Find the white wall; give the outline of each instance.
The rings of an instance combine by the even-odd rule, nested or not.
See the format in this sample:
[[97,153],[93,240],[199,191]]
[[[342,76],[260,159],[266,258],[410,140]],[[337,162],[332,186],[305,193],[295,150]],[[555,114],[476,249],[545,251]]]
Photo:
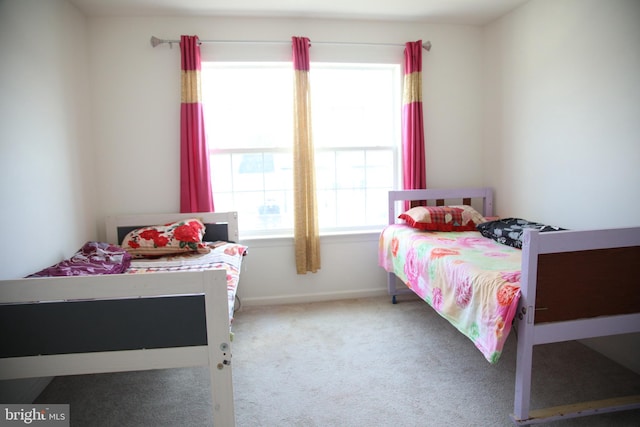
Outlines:
[[[204,44],[201,49],[204,60],[247,60],[290,61],[290,39],[293,35],[310,37],[312,44],[312,60],[360,62],[370,60],[401,63],[403,47],[372,47],[313,44],[315,41],[400,43],[420,39],[432,41],[434,47],[430,53],[424,52],[424,92],[428,183],[435,187],[445,187],[481,185],[483,166],[477,160],[481,153],[482,141],[481,102],[482,84],[481,28],[467,26],[445,26],[408,23],[236,18],[122,18],[106,17],[89,19],[94,122],[93,134],[98,161],[99,226],[103,234],[103,218],[108,215],[176,211],[179,207],[179,129],[180,67],[179,46],[162,45],[153,49],[148,41],[152,35],[166,39],[178,39],[181,34],[196,34],[203,40],[231,40],[284,41],[284,44],[252,44],[240,45]],[[321,240],[322,269],[317,274],[295,275],[293,239],[255,240],[247,242],[251,247],[238,293],[246,303],[270,303],[361,296],[385,293],[387,276],[377,264],[377,233],[345,237],[326,237]]]
[[[88,63],[85,20],[82,14],[63,0],[0,0],[0,219],[3,243],[0,249],[0,279],[17,278],[44,268],[75,252],[85,241],[96,238],[96,219],[93,207],[93,184],[91,143],[89,137]],[[51,378],[0,381],[0,401],[6,403],[23,403],[32,401],[47,385]]]
[[64,0],[5,0],[0,2],[0,167],[0,219],[3,243],[0,249],[0,279],[20,277],[48,266],[73,253],[86,241],[96,237],[96,221],[92,194],[93,184],[91,142],[89,135],[88,63],[85,20],[83,15]]
[[[485,124],[485,182],[495,188],[497,213],[502,216],[516,216],[575,229],[640,225],[640,2],[633,0],[565,0],[559,1],[533,0],[485,28]],[[640,334],[585,340],[589,345],[640,373]]]
[[640,2],[633,0],[565,0],[559,1],[533,0],[485,28],[485,141],[485,182],[496,189],[497,214],[504,216],[519,216],[572,228],[635,226],[640,224],[640,57]]

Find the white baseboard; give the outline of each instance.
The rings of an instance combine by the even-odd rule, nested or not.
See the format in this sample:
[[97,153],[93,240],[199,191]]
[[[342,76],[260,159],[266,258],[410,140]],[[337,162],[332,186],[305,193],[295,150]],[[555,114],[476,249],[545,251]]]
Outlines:
[[0,381],[0,402],[8,404],[20,404],[33,403],[33,402],[54,378],[52,377],[44,377],[40,378],[33,378],[13,380],[8,380]]
[[247,306],[272,305],[293,304],[315,302],[330,301],[348,299],[376,297],[388,295],[386,289],[377,288],[372,289],[319,293],[307,294],[287,295],[263,297],[242,298],[242,304]]

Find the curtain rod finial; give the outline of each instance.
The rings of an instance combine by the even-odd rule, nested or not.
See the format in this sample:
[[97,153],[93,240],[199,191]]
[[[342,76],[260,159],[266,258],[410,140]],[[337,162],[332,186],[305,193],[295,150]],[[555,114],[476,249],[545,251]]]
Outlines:
[[155,48],[158,45],[162,43],[164,41],[154,36],[152,36],[150,40],[151,46]]
[[430,41],[426,41],[428,42],[423,43],[423,47],[425,50],[430,51],[432,46],[431,42]]

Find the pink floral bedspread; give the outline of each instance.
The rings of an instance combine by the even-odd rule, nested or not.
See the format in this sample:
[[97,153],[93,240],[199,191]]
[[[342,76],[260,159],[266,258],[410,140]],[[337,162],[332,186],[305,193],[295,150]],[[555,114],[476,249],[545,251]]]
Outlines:
[[227,273],[227,284],[230,322],[233,322],[233,316],[236,296],[240,275],[242,260],[247,250],[247,247],[236,243],[227,243],[213,249],[208,253],[193,253],[174,255],[169,255],[153,259],[132,259],[130,267],[126,272],[128,274],[139,274],[153,272],[188,271],[200,271],[208,269],[219,269],[224,268]]
[[475,344],[489,362],[496,363],[500,356],[517,308],[520,292],[521,251],[486,238],[476,231],[454,232],[429,232],[416,230],[404,224],[394,224],[385,228],[381,234],[379,244],[379,265],[401,279],[404,283]]

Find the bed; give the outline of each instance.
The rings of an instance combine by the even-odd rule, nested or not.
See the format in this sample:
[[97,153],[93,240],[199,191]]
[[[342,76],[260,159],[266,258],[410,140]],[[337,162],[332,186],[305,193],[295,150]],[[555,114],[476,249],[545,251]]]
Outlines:
[[[0,380],[82,374],[203,366],[209,366],[214,425],[219,426],[235,426],[231,360],[231,324],[242,257],[247,249],[238,243],[238,223],[237,212],[219,213],[166,214],[108,217],[106,230],[108,243],[121,244],[127,234],[142,227],[183,221],[189,218],[198,218],[204,226],[203,241],[216,242],[215,247],[202,257],[208,257],[208,265],[197,266],[180,255],[165,255],[170,262],[167,267],[160,267],[156,260],[132,260],[128,269],[121,274],[87,275],[64,277],[37,277],[0,281],[0,335],[3,341],[0,357]],[[229,253],[234,260],[228,263]]]
[[[471,205],[483,216],[493,220],[493,194],[490,188],[442,190],[433,189],[393,191],[389,193],[389,224],[381,234],[379,248],[379,263],[388,273],[388,291],[394,304],[400,294],[414,293],[424,300],[474,343],[490,363],[497,363],[504,343],[513,326],[517,333],[517,362],[512,420],[517,425],[528,425],[600,413],[640,408],[640,396],[628,396],[532,410],[530,406],[533,347],[537,345],[611,335],[640,332],[640,282],[637,267],[640,256],[640,227],[574,231],[566,230],[547,232],[534,228],[522,231],[521,248],[506,245],[472,230],[437,231],[418,229],[412,218],[405,215],[410,207],[418,204],[448,208]],[[409,221],[398,221],[399,215]]]

